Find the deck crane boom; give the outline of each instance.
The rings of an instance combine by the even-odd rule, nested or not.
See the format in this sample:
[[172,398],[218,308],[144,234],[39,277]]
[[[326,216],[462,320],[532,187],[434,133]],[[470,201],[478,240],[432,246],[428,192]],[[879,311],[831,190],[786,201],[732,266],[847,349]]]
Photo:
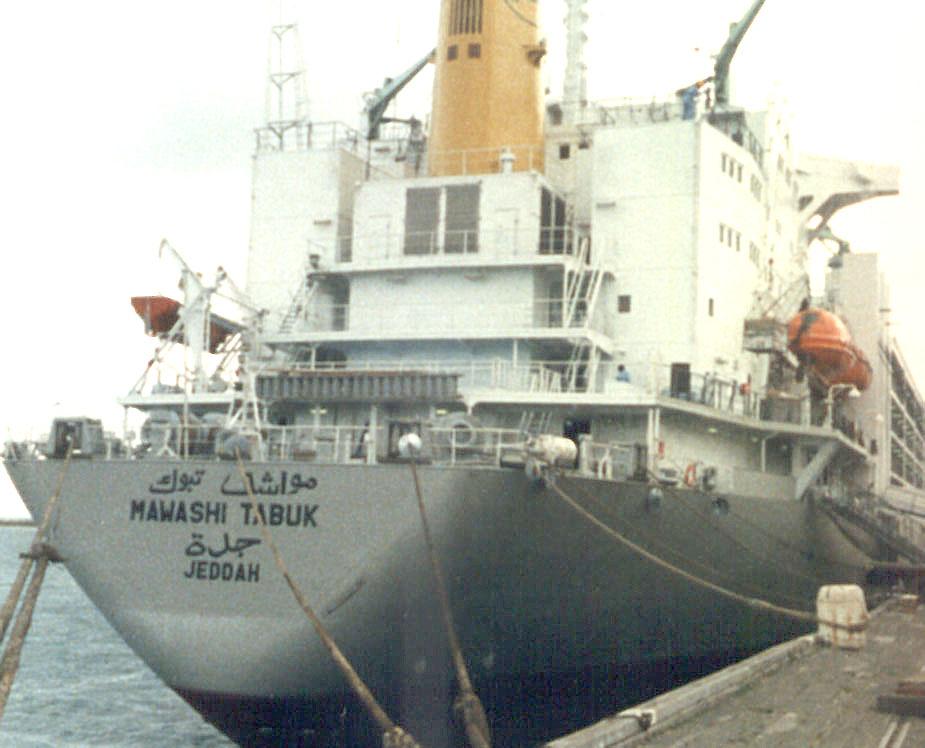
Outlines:
[[728,38],[717,56],[714,68],[714,87],[716,104],[721,106],[729,104],[729,71],[732,60],[741,42],[761,8],[766,0],[755,0],[749,9],[740,21],[732,25]]
[[388,78],[381,87],[377,89],[366,97],[366,104],[365,111],[368,123],[367,138],[371,140],[378,139],[380,126],[384,119],[385,111],[391,101],[434,57],[436,50],[432,50],[426,55],[396,78]]

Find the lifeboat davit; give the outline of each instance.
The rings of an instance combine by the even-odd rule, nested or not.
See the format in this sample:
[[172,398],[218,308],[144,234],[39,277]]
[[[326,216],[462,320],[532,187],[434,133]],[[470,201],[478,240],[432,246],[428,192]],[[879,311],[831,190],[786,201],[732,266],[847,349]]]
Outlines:
[[864,353],[852,343],[850,333],[842,320],[834,314],[820,308],[809,308],[798,313],[788,324],[788,347],[812,372],[828,386],[835,384],[850,384],[862,391],[869,386],[872,374],[870,365]]
[[[131,298],[131,304],[137,314],[144,320],[146,334],[156,337],[171,332],[179,319],[182,305],[179,301],[163,296],[139,296]],[[214,314],[209,314],[209,333],[208,349],[210,353],[216,353],[218,349],[225,340],[242,329],[241,325]],[[177,332],[175,339],[184,343],[182,332]]]

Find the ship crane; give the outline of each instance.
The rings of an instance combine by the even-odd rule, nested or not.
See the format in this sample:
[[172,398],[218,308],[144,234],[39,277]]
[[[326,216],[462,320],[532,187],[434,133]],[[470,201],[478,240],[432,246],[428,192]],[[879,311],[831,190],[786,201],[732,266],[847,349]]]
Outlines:
[[[764,3],[766,0],[755,0],[743,18],[737,23],[731,25],[729,36],[717,56],[714,65],[714,74],[710,76],[678,89],[675,93],[682,101],[684,119],[694,119],[696,106],[695,102],[703,87],[712,82],[716,105],[725,106],[729,105],[729,73],[732,60],[741,42]],[[707,109],[712,109],[708,95]]]
[[731,26],[729,36],[717,56],[714,68],[714,80],[715,102],[718,106],[729,105],[729,75],[731,62],[742,40],[764,4],[765,0],[755,0],[747,12],[739,22]]
[[395,97],[427,64],[433,60],[436,51],[435,48],[396,78],[387,78],[381,87],[366,96],[366,106],[364,111],[367,117],[367,139],[372,140],[378,139],[380,134],[380,125],[384,122],[399,121],[414,125],[415,120],[397,120],[384,117],[387,107]]

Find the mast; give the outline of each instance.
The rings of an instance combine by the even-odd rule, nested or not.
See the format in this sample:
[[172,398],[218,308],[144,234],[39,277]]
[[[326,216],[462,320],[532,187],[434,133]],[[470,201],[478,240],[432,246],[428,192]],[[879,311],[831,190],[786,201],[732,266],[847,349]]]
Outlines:
[[585,9],[588,0],[566,0],[568,8],[566,18],[566,65],[563,92],[563,105],[564,121],[570,124],[575,122],[579,112],[587,104],[587,69],[584,59],[584,50],[588,39],[584,29],[589,17]]
[[268,56],[268,73],[266,91],[266,122],[262,132],[267,135],[261,145],[279,150],[285,150],[287,143],[298,144],[298,138],[304,128],[300,127],[307,118],[307,101],[305,69],[302,54],[302,47],[297,22],[284,20],[283,1],[279,6],[279,20],[271,28]]

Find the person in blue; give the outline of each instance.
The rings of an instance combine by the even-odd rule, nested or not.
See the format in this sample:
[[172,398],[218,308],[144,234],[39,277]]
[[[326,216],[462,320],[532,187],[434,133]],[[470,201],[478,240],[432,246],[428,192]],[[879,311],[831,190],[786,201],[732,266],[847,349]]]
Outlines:
[[619,364],[617,368],[616,381],[630,383],[630,376],[628,372],[623,364]]

